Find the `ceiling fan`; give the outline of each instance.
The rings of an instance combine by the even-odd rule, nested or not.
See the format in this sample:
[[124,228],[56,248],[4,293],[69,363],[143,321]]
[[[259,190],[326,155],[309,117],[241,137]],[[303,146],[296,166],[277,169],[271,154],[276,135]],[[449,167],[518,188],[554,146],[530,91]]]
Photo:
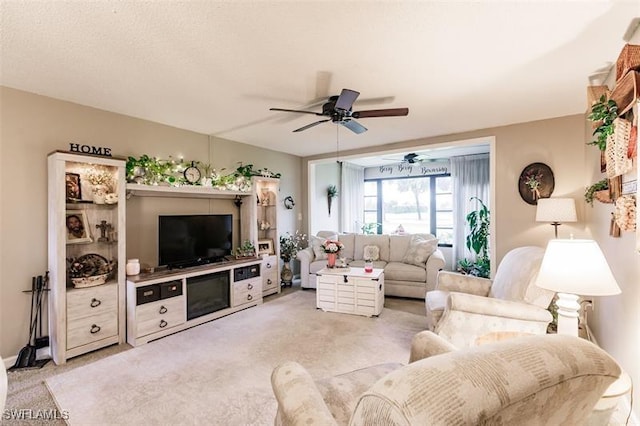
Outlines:
[[421,154],[411,153],[409,153],[404,155],[402,159],[400,160],[396,158],[386,158],[389,160],[393,160],[398,162],[412,164],[421,163],[429,159],[429,156]]
[[352,111],[352,106],[360,93],[356,91],[344,88],[339,96],[330,96],[327,102],[322,105],[322,112],[276,108],[270,108],[271,111],[291,112],[298,113],[311,114],[327,118],[317,121],[294,130],[292,132],[300,132],[325,122],[331,122],[342,125],[357,134],[367,131],[368,129],[353,119],[376,117],[404,116],[408,115],[408,108],[379,109],[374,110]]

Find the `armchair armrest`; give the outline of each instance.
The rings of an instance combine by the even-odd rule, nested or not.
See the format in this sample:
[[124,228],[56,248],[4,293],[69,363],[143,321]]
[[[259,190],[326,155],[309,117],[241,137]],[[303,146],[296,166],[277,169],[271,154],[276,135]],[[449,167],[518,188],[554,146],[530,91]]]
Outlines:
[[446,271],[439,271],[435,289],[437,290],[471,294],[484,297],[488,296],[492,283],[490,279]]
[[291,361],[279,365],[273,371],[271,377],[272,388],[278,404],[278,415],[282,425],[303,425],[307,424],[336,425],[336,421],[331,414],[313,380],[307,371],[298,363]]
[[424,331],[415,335],[412,340],[410,357],[409,362],[410,363],[426,358],[444,353],[455,351],[457,348],[446,340],[430,331]]
[[300,271],[301,287],[304,288],[309,287],[309,283],[310,263],[315,259],[314,253],[311,247],[308,247],[304,249],[297,252],[296,256],[300,263]]
[[469,313],[487,316],[500,317],[520,320],[540,322],[550,322],[553,318],[550,312],[546,309],[526,303],[485,297],[470,294],[451,292],[449,296],[445,310],[445,315],[447,310],[462,311]]
[[296,256],[301,262],[307,262],[307,264],[313,262],[313,261],[315,257],[314,253],[311,247],[307,247],[307,248],[298,251],[296,255]]

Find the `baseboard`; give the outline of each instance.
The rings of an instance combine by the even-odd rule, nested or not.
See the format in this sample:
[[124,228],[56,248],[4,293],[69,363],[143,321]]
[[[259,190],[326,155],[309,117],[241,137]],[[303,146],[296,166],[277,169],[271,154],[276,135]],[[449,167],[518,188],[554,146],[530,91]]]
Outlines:
[[6,370],[7,369],[8,369],[14,365],[17,359],[17,355],[15,355],[7,358],[3,358],[3,362]]

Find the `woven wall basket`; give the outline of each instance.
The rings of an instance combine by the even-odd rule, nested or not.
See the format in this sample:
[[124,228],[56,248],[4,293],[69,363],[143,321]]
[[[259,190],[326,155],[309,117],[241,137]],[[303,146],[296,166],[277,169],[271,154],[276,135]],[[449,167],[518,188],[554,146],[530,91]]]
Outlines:
[[628,71],[636,69],[640,69],[640,45],[636,45],[626,44],[623,48],[617,60],[616,65],[616,80],[620,80],[621,78],[625,76]]
[[634,195],[622,195],[616,200],[615,205],[614,217],[617,224],[622,231],[635,231],[636,227],[636,201]]
[[633,166],[632,160],[628,156],[628,147],[630,138],[630,134],[632,125],[630,121],[620,118],[616,118],[613,123],[614,127],[614,133],[607,138],[607,144],[605,152],[606,160],[606,171],[609,178],[622,175],[630,171]]

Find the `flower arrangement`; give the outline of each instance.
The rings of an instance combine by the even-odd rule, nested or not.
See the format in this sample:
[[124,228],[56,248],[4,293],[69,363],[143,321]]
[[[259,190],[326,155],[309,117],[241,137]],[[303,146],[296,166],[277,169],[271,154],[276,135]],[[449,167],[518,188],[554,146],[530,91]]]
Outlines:
[[287,262],[293,259],[299,250],[301,250],[304,243],[306,239],[306,235],[301,233],[300,234],[297,230],[293,236],[288,232],[280,236],[280,256],[283,261]]
[[530,190],[534,199],[540,199],[540,191],[539,189],[542,183],[541,179],[543,178],[542,173],[531,171],[522,177],[524,183]]
[[113,181],[112,175],[109,171],[101,169],[92,169],[87,175],[87,179],[94,188],[99,187],[106,187],[107,191],[110,192]]
[[335,240],[325,240],[322,245],[322,247],[325,253],[337,253],[344,248],[344,246],[342,242]]

